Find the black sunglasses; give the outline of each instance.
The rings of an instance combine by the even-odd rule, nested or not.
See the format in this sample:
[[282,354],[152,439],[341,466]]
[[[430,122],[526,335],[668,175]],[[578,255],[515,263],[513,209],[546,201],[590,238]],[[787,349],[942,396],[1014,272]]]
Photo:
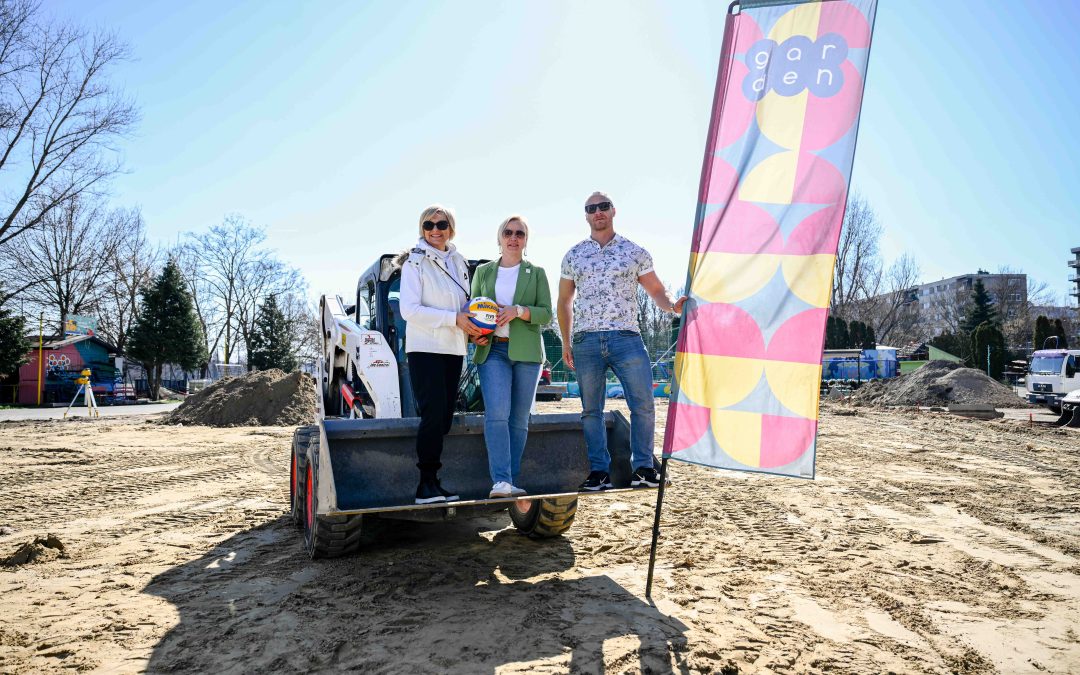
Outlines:
[[609,201],[605,201],[595,204],[590,204],[585,206],[586,213],[591,214],[595,213],[598,210],[606,212],[612,207],[612,203]]
[[516,235],[519,238],[526,238],[527,234],[521,230],[516,230],[504,229],[502,233],[503,237],[508,239]]
[[430,232],[436,228],[440,231],[446,231],[449,227],[449,222],[445,220],[436,222],[428,221],[424,221],[422,225],[423,229]]

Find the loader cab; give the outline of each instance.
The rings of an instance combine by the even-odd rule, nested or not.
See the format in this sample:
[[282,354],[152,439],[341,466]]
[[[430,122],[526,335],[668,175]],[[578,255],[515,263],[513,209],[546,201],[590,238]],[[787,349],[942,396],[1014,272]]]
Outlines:
[[[403,416],[417,416],[416,407],[409,377],[407,354],[405,350],[405,331],[406,323],[399,310],[400,280],[400,267],[395,261],[397,254],[384,254],[360,276],[357,287],[354,320],[363,328],[380,332],[397,357],[400,389]],[[478,412],[483,410],[478,376],[470,358],[466,358],[463,370],[458,405],[458,412]],[[474,274],[476,267],[488,261],[483,259],[468,260],[470,277]],[[473,348],[470,344],[470,355]]]

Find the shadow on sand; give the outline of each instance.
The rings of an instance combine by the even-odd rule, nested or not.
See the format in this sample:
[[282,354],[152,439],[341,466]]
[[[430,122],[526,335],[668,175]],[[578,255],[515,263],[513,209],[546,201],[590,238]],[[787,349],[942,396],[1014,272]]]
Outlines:
[[[505,512],[485,517],[443,524],[392,522],[359,555],[331,561],[309,561],[300,549],[298,533],[285,518],[234,535],[198,559],[173,568],[154,578],[144,591],[172,602],[179,612],[179,622],[154,649],[147,669],[151,672],[296,672],[352,670],[368,673],[490,673],[505,665],[509,671],[604,672],[603,642],[611,638],[621,639],[609,653],[608,669],[672,673],[672,652],[677,663],[684,663],[686,626],[648,605],[606,576],[562,579],[576,560],[567,540],[532,541],[509,529]],[[531,668],[522,663],[545,660]]]

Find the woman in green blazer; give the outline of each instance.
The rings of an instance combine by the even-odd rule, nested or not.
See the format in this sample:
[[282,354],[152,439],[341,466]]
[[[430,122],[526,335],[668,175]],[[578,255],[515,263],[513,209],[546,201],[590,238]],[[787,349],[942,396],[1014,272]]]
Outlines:
[[500,307],[494,333],[478,341],[474,361],[478,366],[485,407],[485,438],[493,487],[489,496],[493,498],[525,495],[525,491],[517,486],[521,457],[527,440],[529,415],[534,398],[544,355],[540,329],[552,319],[550,288],[544,270],[523,259],[529,231],[526,218],[513,214],[498,227],[497,238],[501,253],[500,258],[478,267],[472,279],[472,297],[491,297]]

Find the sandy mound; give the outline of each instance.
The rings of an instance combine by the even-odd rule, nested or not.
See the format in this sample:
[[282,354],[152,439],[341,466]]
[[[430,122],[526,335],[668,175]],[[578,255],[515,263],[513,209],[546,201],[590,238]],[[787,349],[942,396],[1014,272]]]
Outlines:
[[868,405],[937,405],[960,404],[986,404],[999,408],[1020,408],[1028,405],[1009,388],[994,380],[980,370],[964,367],[960,364],[939,360],[930,362],[913,372],[890,380],[875,380],[864,385],[852,397],[853,403]]
[[33,540],[22,544],[10,555],[0,560],[0,566],[12,567],[40,561],[47,561],[66,556],[65,545],[55,536],[50,534],[43,537],[37,537]]
[[225,378],[188,397],[177,409],[163,418],[163,423],[222,427],[235,426],[295,426],[313,423],[317,407],[314,378],[299,371],[286,374],[280,370],[272,369],[233,378]]

